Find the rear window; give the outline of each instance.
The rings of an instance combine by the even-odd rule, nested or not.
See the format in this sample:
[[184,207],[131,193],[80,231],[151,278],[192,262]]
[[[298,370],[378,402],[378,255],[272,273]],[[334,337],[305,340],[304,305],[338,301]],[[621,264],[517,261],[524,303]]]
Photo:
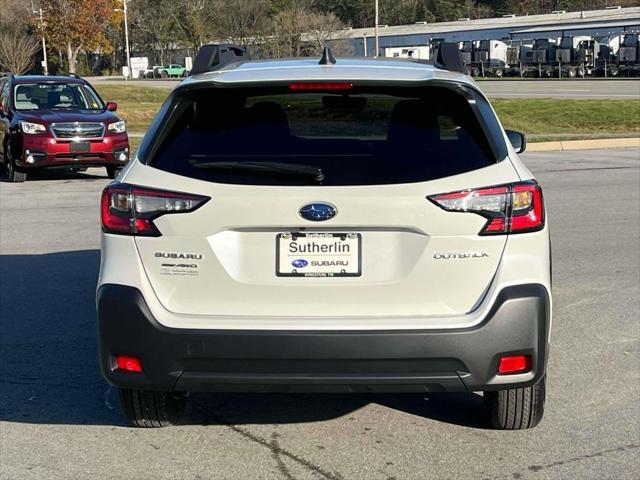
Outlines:
[[177,98],[171,124],[166,126],[164,136],[147,164],[168,172],[218,183],[269,185],[367,185],[421,182],[463,173],[490,165],[498,160],[481,124],[468,99],[461,94],[443,86],[417,89],[360,87],[345,93],[330,92],[292,93],[287,88],[259,89],[217,89],[195,90]]

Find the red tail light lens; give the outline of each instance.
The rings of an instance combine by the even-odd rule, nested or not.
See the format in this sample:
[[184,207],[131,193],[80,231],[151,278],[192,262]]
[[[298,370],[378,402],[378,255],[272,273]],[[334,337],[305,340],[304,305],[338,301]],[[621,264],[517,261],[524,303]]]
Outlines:
[[131,372],[142,372],[142,367],[141,362],[138,358],[134,357],[126,356],[117,356],[116,360],[118,369]]
[[429,200],[447,211],[476,213],[489,219],[479,234],[488,235],[522,233],[541,230],[544,226],[544,206],[541,188],[536,182],[521,182],[514,184],[435,195],[428,197]]
[[295,92],[302,91],[344,91],[351,90],[354,86],[350,83],[327,82],[319,83],[294,83],[289,85],[290,90]]
[[208,201],[208,197],[168,191],[144,188],[126,184],[112,183],[103,190],[101,201],[101,214],[103,231],[107,233],[130,235],[151,236],[160,236],[161,234],[153,223],[153,220],[164,214],[185,213],[192,212]]
[[510,374],[523,373],[531,371],[532,367],[532,360],[531,356],[525,355],[518,355],[516,356],[509,356],[501,357],[499,362],[498,369],[498,374]]

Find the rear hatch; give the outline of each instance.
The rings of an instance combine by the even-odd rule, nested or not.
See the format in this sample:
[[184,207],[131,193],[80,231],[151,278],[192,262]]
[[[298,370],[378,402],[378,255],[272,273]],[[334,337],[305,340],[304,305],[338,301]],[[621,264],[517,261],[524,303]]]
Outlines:
[[143,164],[137,164],[127,174],[125,183],[202,196],[209,199],[187,213],[164,215],[152,220],[159,236],[136,236],[135,240],[146,275],[164,308],[178,314],[225,316],[327,317],[336,316],[436,316],[467,314],[481,300],[497,271],[507,235],[478,235],[488,220],[479,214],[447,211],[426,198],[433,195],[518,181],[510,161],[503,161],[504,145],[497,147],[476,102],[487,102],[446,87],[392,88],[302,84],[275,88],[215,89],[178,93],[173,100],[176,114],[155,139],[156,148],[143,146]]

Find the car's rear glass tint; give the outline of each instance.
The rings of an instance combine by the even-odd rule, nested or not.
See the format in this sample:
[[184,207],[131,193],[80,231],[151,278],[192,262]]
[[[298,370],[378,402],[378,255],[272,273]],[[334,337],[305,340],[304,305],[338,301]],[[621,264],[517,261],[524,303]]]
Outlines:
[[467,98],[451,89],[440,87],[416,89],[360,87],[349,93],[291,93],[286,89],[217,89],[195,90],[178,100],[177,115],[149,164],[159,169],[186,176],[220,183],[275,185],[363,185],[420,182],[463,173],[490,165],[497,160],[483,129]]

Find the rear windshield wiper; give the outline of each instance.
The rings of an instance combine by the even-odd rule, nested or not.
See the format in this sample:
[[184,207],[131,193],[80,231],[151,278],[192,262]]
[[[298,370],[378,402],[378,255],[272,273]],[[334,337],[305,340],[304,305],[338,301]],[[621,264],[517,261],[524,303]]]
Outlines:
[[325,176],[321,168],[313,165],[303,164],[297,164],[274,162],[231,161],[217,162],[193,163],[194,168],[229,170],[262,173],[272,173],[294,175],[308,177],[312,178],[315,182],[320,182],[324,180]]

